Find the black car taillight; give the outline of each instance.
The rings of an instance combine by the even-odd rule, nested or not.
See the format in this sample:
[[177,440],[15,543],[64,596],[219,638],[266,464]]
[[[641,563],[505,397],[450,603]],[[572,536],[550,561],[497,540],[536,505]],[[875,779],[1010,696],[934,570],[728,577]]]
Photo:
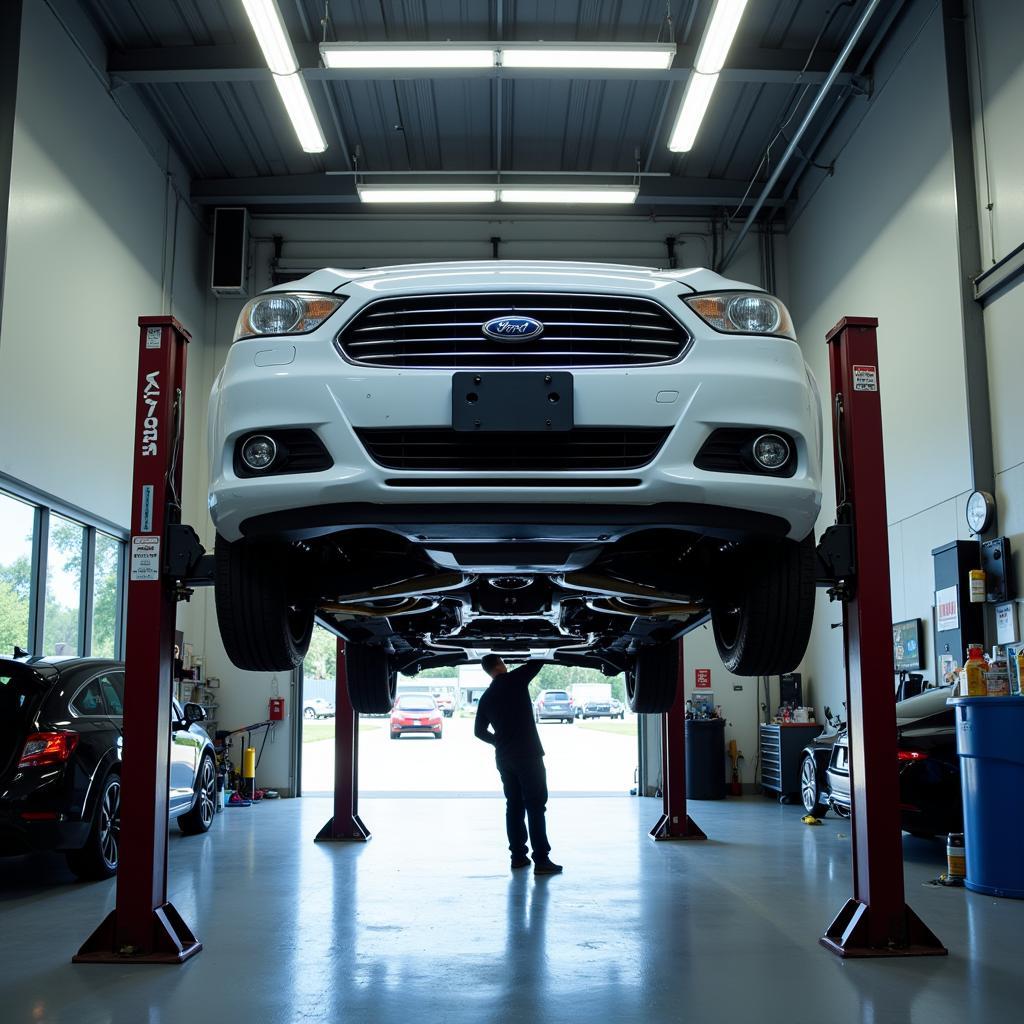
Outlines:
[[910,750],[898,750],[897,757],[899,761],[910,761],[914,762],[928,759],[929,755],[925,752]]
[[79,733],[68,730],[49,732],[35,733],[28,735],[18,766],[20,768],[42,766],[66,762],[75,750],[79,740]]

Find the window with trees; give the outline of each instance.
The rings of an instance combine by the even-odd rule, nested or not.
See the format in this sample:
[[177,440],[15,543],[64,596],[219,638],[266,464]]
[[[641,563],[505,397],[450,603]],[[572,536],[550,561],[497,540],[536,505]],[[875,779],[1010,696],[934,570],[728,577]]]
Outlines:
[[110,527],[69,506],[55,508],[52,499],[41,499],[26,488],[0,480],[0,655],[10,656],[15,646],[35,654],[91,655],[111,658],[120,656],[123,612],[125,541]]

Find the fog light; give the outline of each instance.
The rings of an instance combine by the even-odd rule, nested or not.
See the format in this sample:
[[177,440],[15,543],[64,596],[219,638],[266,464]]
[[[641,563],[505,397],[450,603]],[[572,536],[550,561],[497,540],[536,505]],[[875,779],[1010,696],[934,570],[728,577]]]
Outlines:
[[785,439],[775,434],[765,434],[757,438],[753,444],[752,453],[759,465],[768,470],[775,470],[784,466],[789,459],[791,450],[789,445]]
[[265,435],[255,435],[246,440],[241,450],[241,459],[250,470],[261,471],[267,469],[275,460],[277,453],[277,446],[273,439]]

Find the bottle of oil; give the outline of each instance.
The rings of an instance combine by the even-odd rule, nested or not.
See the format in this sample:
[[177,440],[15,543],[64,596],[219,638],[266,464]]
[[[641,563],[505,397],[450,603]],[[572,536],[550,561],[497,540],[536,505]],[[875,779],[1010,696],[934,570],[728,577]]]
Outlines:
[[979,696],[987,696],[987,674],[988,664],[985,658],[982,645],[969,645],[968,650],[968,659],[964,667],[963,672],[966,683],[966,691],[964,695],[972,697]]

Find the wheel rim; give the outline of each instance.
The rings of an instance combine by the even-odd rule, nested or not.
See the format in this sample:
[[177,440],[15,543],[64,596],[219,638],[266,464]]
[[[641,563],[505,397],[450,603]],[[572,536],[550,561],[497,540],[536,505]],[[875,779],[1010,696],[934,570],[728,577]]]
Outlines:
[[304,712],[304,717],[308,719],[313,719],[315,716],[315,712],[311,708],[307,708]]
[[105,864],[112,870],[117,868],[120,826],[120,780],[112,779],[105,789],[101,803],[99,835],[100,850]]
[[804,808],[809,814],[817,804],[817,784],[815,767],[809,760],[805,759],[801,769],[801,791]]
[[731,650],[735,647],[739,634],[742,619],[741,610],[737,605],[718,609],[715,619],[715,623],[721,644],[727,650]]
[[210,826],[215,814],[215,802],[216,786],[215,775],[212,760],[205,758],[201,772],[199,799],[200,817],[205,828]]

